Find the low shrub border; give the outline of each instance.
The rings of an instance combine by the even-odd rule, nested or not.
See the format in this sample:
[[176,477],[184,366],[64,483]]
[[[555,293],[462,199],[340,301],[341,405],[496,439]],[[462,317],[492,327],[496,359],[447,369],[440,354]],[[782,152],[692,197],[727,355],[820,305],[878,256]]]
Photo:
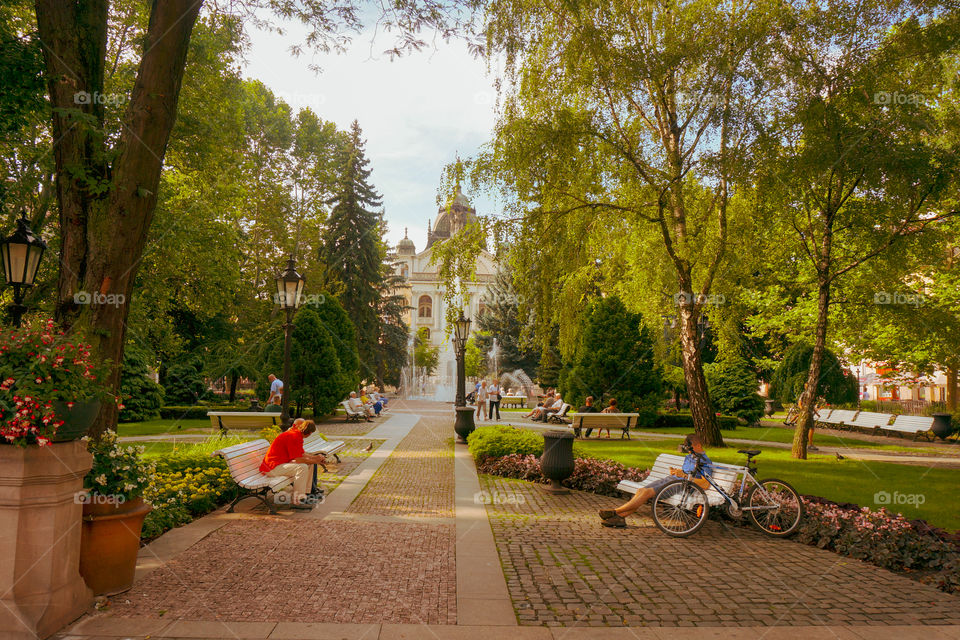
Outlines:
[[[911,521],[882,509],[877,511],[851,504],[839,504],[814,496],[803,496],[806,516],[793,540],[867,562],[889,570],[907,574],[947,592],[960,592],[960,532],[952,534],[930,526],[922,520]],[[624,466],[618,462],[588,458],[576,458],[574,474],[562,484],[570,488],[615,497],[619,494],[616,487],[621,479],[642,481],[650,472]],[[534,455],[511,454],[500,457],[488,457],[477,461],[478,472],[503,477],[546,483],[540,471],[539,458]]]

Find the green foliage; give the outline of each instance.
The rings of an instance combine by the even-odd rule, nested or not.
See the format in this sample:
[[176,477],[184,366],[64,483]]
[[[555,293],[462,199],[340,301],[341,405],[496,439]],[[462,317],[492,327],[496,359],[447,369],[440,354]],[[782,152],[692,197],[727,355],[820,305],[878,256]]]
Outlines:
[[654,359],[652,341],[640,315],[628,312],[618,297],[610,296],[596,301],[585,314],[581,344],[571,368],[562,378],[559,387],[565,400],[575,406],[581,405],[587,396],[593,396],[599,406],[607,398],[615,397],[622,412],[638,411],[641,415],[638,424],[643,427],[652,423],[662,395],[662,384],[660,370]]
[[[468,447],[471,454],[478,461],[491,457],[500,457],[513,454],[530,455],[540,456],[543,451],[543,435],[538,432],[506,425],[482,426],[474,430],[468,437]],[[582,457],[578,444],[574,442],[574,457]]]
[[164,389],[150,378],[150,361],[146,352],[134,346],[127,346],[124,352],[124,360],[121,376],[120,396],[123,405],[119,415],[119,422],[138,422],[154,419],[159,417],[164,398]]
[[356,389],[360,381],[356,331],[353,323],[344,308],[336,297],[326,292],[322,292],[318,297],[319,303],[308,305],[316,311],[322,326],[329,334],[339,362],[339,369],[336,373],[334,385],[336,392],[332,394],[338,396],[337,401],[344,399],[350,391]]
[[418,331],[415,339],[414,350],[414,365],[425,370],[427,375],[432,375],[435,371],[439,361],[439,347],[435,347],[431,346],[427,334],[428,329],[422,326]]
[[121,503],[140,496],[146,488],[154,473],[154,464],[142,460],[143,447],[125,447],[119,445],[117,435],[110,431],[104,431],[98,438],[90,440],[87,447],[93,458],[91,469],[84,478],[84,487],[89,490],[93,496],[103,496],[116,503]]
[[187,405],[191,405],[201,401],[206,389],[203,376],[203,363],[201,359],[189,354],[180,361],[173,364],[167,369],[162,378],[166,401],[170,403],[179,403]]
[[486,372],[485,354],[480,349],[478,345],[478,336],[471,336],[468,340],[465,347],[464,363],[465,375],[468,378],[474,377],[474,378],[483,376]]
[[371,171],[364,149],[365,144],[358,122],[354,121],[351,127],[349,143],[339,156],[341,171],[331,201],[332,209],[323,231],[319,257],[328,269],[328,285],[337,295],[355,326],[361,379],[370,380],[375,378],[379,335],[379,286],[382,281],[385,249],[380,233],[383,215],[373,210],[382,205],[381,197],[369,182]]
[[[785,405],[796,403],[804,388],[813,353],[813,346],[807,343],[800,342],[789,348],[771,380],[771,396]],[[858,393],[857,382],[853,377],[841,364],[836,356],[830,350],[825,350],[820,377],[815,396],[830,404],[841,404],[856,401]]]
[[739,354],[723,355],[716,363],[705,366],[705,370],[711,400],[717,410],[724,414],[742,419],[749,425],[756,423],[762,415],[765,406],[764,399],[757,393],[758,383],[756,374]]
[[296,313],[292,335],[291,358],[291,400],[300,409],[309,405],[313,407],[315,416],[333,412],[338,403],[346,395],[342,387],[343,379],[340,375],[340,364],[336,349],[328,331],[321,322],[319,314],[310,307],[303,307]]
[[492,349],[492,339],[496,338],[499,350],[498,357],[500,371],[493,373],[496,375],[503,371],[510,372],[520,368],[530,375],[536,371],[540,362],[540,352],[530,344],[533,320],[530,315],[522,316],[520,309],[520,298],[513,285],[511,272],[507,266],[501,266],[483,298],[486,309],[477,319],[479,331],[477,335],[477,346],[486,354]]

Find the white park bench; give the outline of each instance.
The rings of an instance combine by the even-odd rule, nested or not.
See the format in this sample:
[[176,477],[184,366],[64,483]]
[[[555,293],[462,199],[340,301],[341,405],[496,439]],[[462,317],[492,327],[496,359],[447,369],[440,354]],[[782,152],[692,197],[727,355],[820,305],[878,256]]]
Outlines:
[[871,429],[875,431],[886,428],[893,416],[890,414],[864,411],[860,411],[855,420],[845,421],[845,425],[852,428]]
[[854,410],[847,410],[835,409],[829,413],[829,415],[817,419],[817,421],[823,424],[841,426],[854,420],[858,411]]
[[521,408],[525,406],[527,401],[527,397],[522,395],[512,395],[508,396],[501,396],[501,407],[513,406]]
[[883,429],[896,432],[903,434],[913,434],[915,441],[921,433],[926,437],[933,437],[931,430],[935,419],[931,416],[897,415],[893,424],[882,428]]
[[[344,448],[345,444],[343,441],[330,441],[325,438],[319,432],[315,432],[303,440],[304,453],[311,454],[321,454],[325,456],[333,456],[339,462],[341,461],[338,452]],[[328,471],[325,465],[320,464],[326,473]]]
[[562,403],[560,410],[556,412],[548,413],[546,423],[569,424],[572,422],[567,416],[572,406],[567,403]]
[[621,429],[621,438],[630,439],[629,431],[631,424],[635,425],[639,417],[639,413],[573,413],[568,415],[572,419],[571,427],[574,432],[575,437],[581,437],[581,429]]
[[368,416],[362,411],[355,411],[349,407],[349,402],[345,400],[341,402],[341,404],[345,411],[346,415],[346,422],[365,420]]
[[223,458],[233,479],[237,484],[239,489],[236,497],[230,505],[227,511],[233,512],[236,504],[247,497],[255,497],[265,504],[272,515],[276,513],[274,506],[267,499],[267,492],[275,493],[294,482],[291,476],[278,476],[272,477],[262,474],[259,468],[271,444],[264,439],[258,439],[235,445],[215,451],[210,455]]
[[281,413],[265,412],[242,412],[208,411],[206,415],[210,418],[212,427],[219,430],[222,434],[226,434],[230,428],[255,428],[260,429],[272,426],[280,426]]
[[[641,482],[625,480],[619,482],[617,489],[626,493],[633,494],[658,480],[671,476],[670,468],[682,468],[685,456],[673,454],[660,454],[656,459],[648,477]],[[738,479],[743,474],[747,472],[746,467],[718,463],[713,462],[714,471],[711,479],[726,492],[732,495]],[[722,495],[712,487],[705,491],[710,506],[719,506],[726,502]]]

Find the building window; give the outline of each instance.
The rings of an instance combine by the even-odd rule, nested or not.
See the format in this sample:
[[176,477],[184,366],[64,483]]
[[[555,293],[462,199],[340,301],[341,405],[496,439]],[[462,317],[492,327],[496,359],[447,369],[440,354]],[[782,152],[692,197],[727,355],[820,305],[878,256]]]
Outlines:
[[422,330],[424,339],[428,342],[430,341],[431,335],[430,329],[426,327],[423,327]]
[[482,316],[486,314],[488,310],[487,306],[484,302],[480,302],[478,306],[478,316]]
[[426,295],[422,295],[419,299],[418,304],[418,317],[423,318],[432,318],[432,300],[430,296]]
[[408,265],[404,263],[401,268],[401,274],[403,278],[408,278],[409,274],[409,270]]

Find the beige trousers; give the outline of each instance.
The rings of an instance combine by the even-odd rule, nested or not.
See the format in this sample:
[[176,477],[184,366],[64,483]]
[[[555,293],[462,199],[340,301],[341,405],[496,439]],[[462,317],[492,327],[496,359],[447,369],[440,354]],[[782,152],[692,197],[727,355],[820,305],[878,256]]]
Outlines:
[[273,469],[265,474],[270,477],[283,476],[294,477],[293,489],[296,498],[302,496],[309,492],[309,487],[312,477],[310,470],[310,465],[299,463],[285,463],[277,466]]

